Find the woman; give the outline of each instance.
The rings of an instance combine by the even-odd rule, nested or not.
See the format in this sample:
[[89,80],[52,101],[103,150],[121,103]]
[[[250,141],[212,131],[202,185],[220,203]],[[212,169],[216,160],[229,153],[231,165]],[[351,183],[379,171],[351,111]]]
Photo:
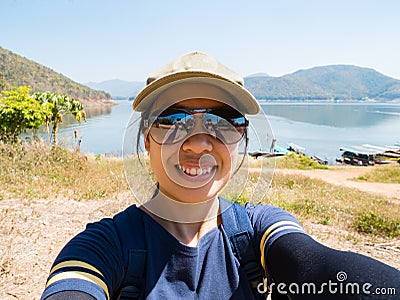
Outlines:
[[[393,299],[400,293],[400,271],[370,258],[353,253],[336,251],[319,244],[306,234],[297,220],[290,214],[278,208],[266,205],[233,205],[218,196],[241,164],[241,147],[246,148],[249,122],[246,116],[256,114],[261,110],[256,100],[243,86],[242,78],[206,54],[194,52],[182,56],[159,70],[147,79],[147,85],[136,97],[132,108],[141,113],[139,143],[143,142],[155,181],[156,191],[139,206],[132,206],[110,219],[91,224],[64,247],[52,267],[42,299],[230,299],[264,299],[271,290],[273,299],[380,299],[376,288],[397,289]],[[383,299],[391,298],[387,294]]]

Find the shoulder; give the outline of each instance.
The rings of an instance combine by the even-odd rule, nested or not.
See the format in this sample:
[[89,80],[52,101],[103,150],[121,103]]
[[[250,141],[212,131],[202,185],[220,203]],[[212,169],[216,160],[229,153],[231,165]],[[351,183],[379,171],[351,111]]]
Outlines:
[[[61,251],[56,259],[50,272],[46,286],[45,295],[51,295],[63,291],[71,290],[81,291],[93,296],[101,294],[109,296],[113,294],[125,271],[126,256],[128,251],[129,242],[124,241],[135,235],[129,232],[141,232],[140,228],[130,226],[131,219],[140,214],[140,210],[134,205],[119,213],[112,218],[105,218],[101,220],[87,225],[86,229],[71,239]],[[96,296],[95,299],[104,299]]]
[[268,249],[272,243],[280,237],[287,234],[294,233],[305,233],[300,223],[293,215],[279,207],[263,204],[246,203],[245,208],[251,223],[254,229],[254,236],[258,244],[260,244],[261,249]]
[[281,221],[291,221],[295,223],[300,225],[299,221],[291,214],[281,208],[275,206],[264,204],[260,204],[246,203],[245,206],[246,211],[251,221],[255,226],[260,225],[267,225],[275,223]]

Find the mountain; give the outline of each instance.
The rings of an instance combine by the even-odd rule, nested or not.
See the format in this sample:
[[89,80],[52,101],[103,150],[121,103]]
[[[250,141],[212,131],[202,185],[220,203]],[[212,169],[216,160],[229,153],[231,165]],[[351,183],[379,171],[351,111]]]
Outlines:
[[[359,67],[351,65],[330,65],[301,70],[279,77],[269,76],[265,73],[258,73],[245,77],[245,87],[251,91],[258,100],[290,100],[294,101],[317,100],[351,100],[362,101],[366,100],[389,101],[400,99],[400,80],[386,76],[372,69]],[[111,95],[115,99],[133,99],[139,91],[146,84],[142,82],[133,82],[118,80],[109,80],[98,83],[90,82],[85,85],[77,83],[47,67],[13,53],[0,47],[0,91],[13,86],[30,85],[34,91],[47,91],[66,94],[86,102],[97,102],[110,101]]]
[[47,91],[55,93],[67,94],[71,97],[78,99],[86,103],[86,104],[98,102],[110,102],[111,98],[111,94],[101,91],[97,91],[73,81],[65,76],[56,72],[49,68],[0,47],[0,91],[15,86],[23,86],[21,85],[31,86],[34,92],[38,91],[41,92]]
[[95,82],[89,82],[85,84],[87,86],[93,89],[100,90],[104,91],[111,94],[113,99],[126,99],[130,97],[134,96],[145,86],[145,82],[122,81],[124,80],[113,79],[115,80],[109,80],[97,83]]
[[252,92],[257,99],[274,100],[282,99],[289,100],[363,100],[372,99],[382,101],[388,101],[400,99],[400,80],[395,79],[384,75],[370,68],[365,68],[349,65],[331,65],[311,68],[306,70],[300,70],[290,74],[279,77],[254,76],[245,78],[245,85],[248,90]]
[[[384,75],[372,69],[359,67],[351,65],[330,65],[301,70],[279,77],[274,77],[270,76],[266,73],[256,73],[245,77],[245,87],[251,91],[257,99],[264,100],[317,101],[330,101],[334,100],[355,101],[375,100],[380,101],[391,101],[396,99],[400,99],[400,80],[395,79]],[[117,80],[110,80],[99,83],[88,83],[88,86],[109,92],[115,100],[118,96],[132,100],[144,85],[144,82],[132,82]]]
[[256,73],[246,76],[246,78],[259,77],[270,77],[270,75],[266,73],[260,72],[261,73]]

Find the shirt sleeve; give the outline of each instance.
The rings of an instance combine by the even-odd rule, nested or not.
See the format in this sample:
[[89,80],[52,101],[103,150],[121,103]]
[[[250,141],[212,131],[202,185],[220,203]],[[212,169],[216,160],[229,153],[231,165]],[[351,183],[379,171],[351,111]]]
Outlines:
[[111,299],[114,289],[120,285],[124,274],[123,255],[119,238],[112,219],[104,219],[99,222],[88,224],[85,230],[73,238],[62,250],[56,259],[50,272],[42,298],[43,299],[62,291],[80,291],[99,299]]
[[272,244],[280,237],[287,234],[298,232],[305,234],[304,230],[297,219],[292,215],[283,209],[269,205],[260,204],[256,205],[248,202],[245,206],[254,230],[254,237],[256,245],[259,247],[261,263],[265,271],[267,272],[267,254]]

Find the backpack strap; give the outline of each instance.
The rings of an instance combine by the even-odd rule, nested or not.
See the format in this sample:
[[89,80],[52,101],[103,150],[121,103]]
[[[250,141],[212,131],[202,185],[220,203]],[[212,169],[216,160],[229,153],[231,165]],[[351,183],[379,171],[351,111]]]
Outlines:
[[222,224],[231,244],[232,249],[235,256],[239,261],[246,275],[255,296],[259,297],[261,296],[257,289],[258,284],[263,281],[265,274],[259,259],[256,254],[254,243],[253,244],[254,230],[245,207],[237,203],[230,202],[224,199],[220,199],[220,201]]
[[121,285],[122,288],[119,295],[116,299],[120,300],[131,299],[137,299],[144,298],[145,286],[145,270],[147,251],[144,226],[142,215],[137,207],[133,205],[128,208],[114,217],[114,222],[120,236],[121,246],[122,244],[125,269],[124,278]]
[[233,252],[236,258],[241,262],[245,256],[250,243],[254,235],[254,231],[246,211],[244,207],[236,203],[233,203],[221,198],[220,201],[220,208],[222,212],[221,216],[224,229],[228,237],[232,247]]

